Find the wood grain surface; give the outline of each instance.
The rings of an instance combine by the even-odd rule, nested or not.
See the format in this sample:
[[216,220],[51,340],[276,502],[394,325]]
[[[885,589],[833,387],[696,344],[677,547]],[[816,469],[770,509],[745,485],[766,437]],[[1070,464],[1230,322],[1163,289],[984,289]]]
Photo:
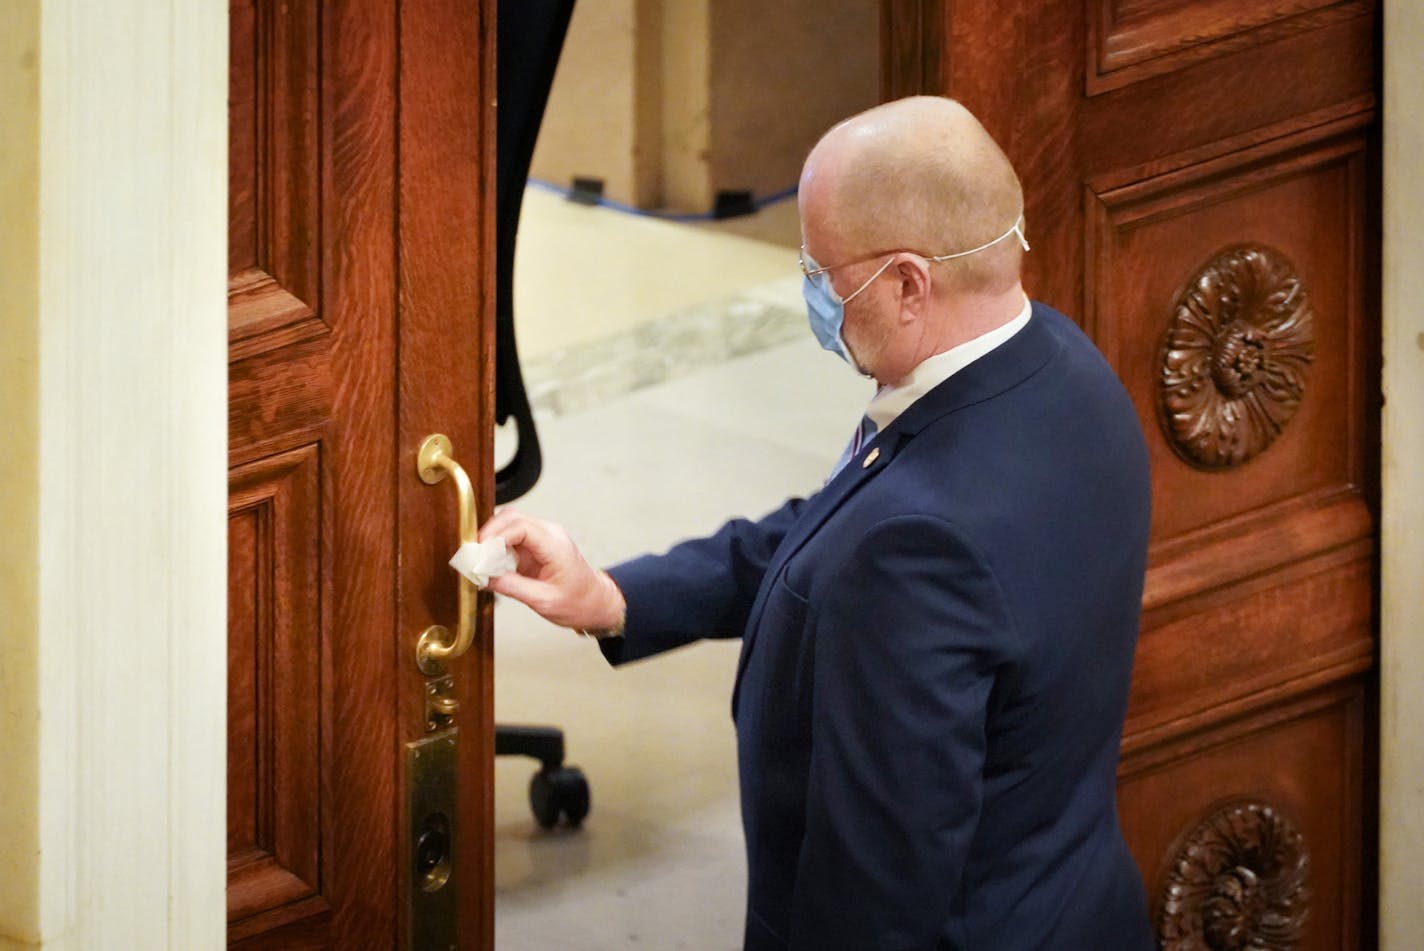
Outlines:
[[[1372,947],[1374,682],[1377,647],[1378,375],[1378,9],[1371,0],[1262,2],[1099,0],[965,0],[940,8],[923,47],[903,35],[925,24],[925,6],[913,0],[890,0],[884,8],[895,59],[883,71],[888,94],[945,93],[965,101],[1007,150],[1026,186],[1029,292],[1078,319],[1116,368],[1137,408],[1152,456],[1154,517],[1140,641],[1123,745],[1119,795],[1124,826],[1159,911],[1180,843],[1196,832],[1249,825],[1266,810],[1299,831],[1310,869],[1299,919],[1301,948]],[[1239,248],[1265,248],[1285,261],[1311,303],[1311,359],[1294,364],[1295,389],[1287,393],[1257,325],[1272,318],[1234,290],[1198,307],[1220,308],[1211,333],[1191,338],[1213,370],[1199,377],[1215,405],[1265,385],[1253,401],[1290,399],[1249,452],[1219,441],[1208,466],[1181,449],[1162,390],[1172,319],[1194,286],[1231,284],[1210,266]],[[1222,922],[1240,914],[1239,946],[1288,947],[1260,909],[1249,869],[1157,921],[1164,948],[1225,948]]]

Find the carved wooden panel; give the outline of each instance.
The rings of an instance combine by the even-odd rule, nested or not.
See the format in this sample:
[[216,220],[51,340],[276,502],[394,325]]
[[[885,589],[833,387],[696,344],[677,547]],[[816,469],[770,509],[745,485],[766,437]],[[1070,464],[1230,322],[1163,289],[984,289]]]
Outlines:
[[314,445],[233,469],[230,479],[229,524],[229,585],[228,916],[235,923],[317,895],[322,890],[320,746],[323,727],[330,713],[323,702],[319,660],[323,643],[320,453]]
[[1332,21],[1362,15],[1374,7],[1372,0],[1165,0],[1093,0],[1087,4],[1089,41],[1088,94],[1092,95],[1207,60],[1263,45],[1290,35],[1310,31]]
[[1372,658],[1369,542],[1361,540],[1332,553],[1244,582],[1238,577],[1219,590],[1177,601],[1147,613],[1137,655],[1123,746],[1131,754],[1182,732],[1226,719],[1257,703],[1367,670]]
[[231,5],[230,58],[229,217],[229,340],[236,358],[323,332],[321,309],[320,145],[319,4],[314,0],[238,0]]
[[[1331,124],[1156,175],[1135,170],[1090,183],[1088,194],[1088,306],[1084,321],[1127,384],[1142,417],[1152,454],[1154,498],[1172,500],[1154,509],[1153,542],[1162,543],[1311,494],[1328,493],[1359,485],[1362,475],[1363,397],[1356,374],[1364,353],[1362,223],[1364,138]],[[1163,395],[1164,373],[1177,385],[1185,360],[1169,357],[1172,345],[1182,343],[1180,309],[1201,286],[1202,266],[1244,245],[1266,249],[1276,259],[1290,262],[1290,280],[1310,287],[1311,327],[1307,346],[1298,321],[1278,320],[1277,363],[1273,407],[1262,421],[1250,453],[1193,432],[1193,426],[1219,426],[1236,437],[1244,431],[1229,424],[1229,413],[1243,412],[1241,380],[1221,371],[1201,385],[1220,398],[1208,414],[1177,391]],[[1209,362],[1245,344],[1247,328],[1238,315],[1214,330],[1212,344],[1201,355]],[[1212,465],[1184,464],[1182,438],[1215,461]],[[1218,282],[1207,289],[1216,304],[1242,289]],[[1197,412],[1197,419],[1159,419],[1167,414]],[[1310,386],[1303,386],[1308,363]]]
[[274,452],[279,452],[315,441],[329,432],[334,403],[331,348],[325,338],[297,343],[232,363],[229,369],[229,423],[230,465],[237,465]]
[[[1124,828],[1144,874],[1160,938],[1172,951],[1290,947],[1307,951],[1339,951],[1359,947],[1357,918],[1362,761],[1357,739],[1362,717],[1362,687],[1348,682],[1270,706],[1211,731],[1187,735],[1162,746],[1125,757],[1120,770],[1119,803]],[[1299,890],[1293,887],[1299,857],[1308,861],[1308,878]],[[1295,944],[1270,944],[1299,925],[1301,934]],[[1286,922],[1276,918],[1287,896],[1295,898]],[[1267,890],[1262,880],[1273,873],[1276,877]],[[1271,912],[1267,897],[1278,903]],[[1270,845],[1275,854],[1261,854]]]
[[1285,256],[1263,245],[1245,245],[1220,252],[1189,280],[1175,307],[1163,342],[1160,383],[1163,427],[1171,447],[1188,463],[1203,469],[1221,469],[1243,464],[1269,447],[1294,415],[1303,397],[1314,348],[1313,315],[1297,269]]
[[1163,951],[1295,951],[1303,935],[1309,916],[1309,855],[1303,837],[1288,818],[1268,803],[1251,800],[1222,805],[1191,830],[1174,855],[1162,896],[1156,933]]

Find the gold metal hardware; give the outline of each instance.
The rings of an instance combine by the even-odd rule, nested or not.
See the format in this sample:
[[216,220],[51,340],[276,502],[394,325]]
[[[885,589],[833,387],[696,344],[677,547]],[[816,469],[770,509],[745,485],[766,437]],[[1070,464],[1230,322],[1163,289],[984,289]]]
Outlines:
[[[444,625],[432,625],[421,634],[417,646],[417,663],[421,671],[429,676],[442,676],[445,672],[445,663],[463,655],[473,643],[478,591],[472,582],[462,576],[459,581],[458,625],[453,641]],[[418,474],[423,482],[433,485],[443,481],[449,474],[453,479],[458,499],[460,543],[477,541],[478,532],[473,487],[464,469],[453,459],[451,441],[444,434],[434,434],[427,437],[421,444],[417,459]]]
[[[408,857],[407,932],[405,947],[411,951],[453,951],[456,945],[457,893],[457,865],[455,851],[457,803],[456,770],[456,730],[453,721],[460,707],[447,664],[465,653],[473,645],[478,593],[473,584],[461,576],[459,583],[458,623],[453,638],[446,626],[432,625],[420,634],[416,651],[418,668],[426,675],[425,698],[426,737],[406,744],[406,852]],[[477,541],[477,520],[473,488],[468,475],[454,459],[449,438],[437,433],[424,439],[417,455],[417,471],[422,481],[431,486],[451,477],[457,493],[460,543]]]
[[457,887],[457,857],[454,851],[456,807],[456,728],[451,728],[406,745],[407,831],[408,876],[407,903],[408,950],[413,951],[453,951],[456,945]]
[[451,675],[426,681],[425,693],[426,731],[432,733],[451,725],[454,717],[460,707],[458,700],[453,696],[454,684]]

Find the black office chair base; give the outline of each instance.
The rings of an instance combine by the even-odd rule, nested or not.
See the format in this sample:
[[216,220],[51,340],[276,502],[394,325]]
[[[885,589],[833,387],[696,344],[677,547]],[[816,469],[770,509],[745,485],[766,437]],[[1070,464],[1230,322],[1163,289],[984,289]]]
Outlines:
[[530,806],[536,820],[544,829],[551,829],[557,826],[562,815],[570,826],[577,828],[588,814],[590,807],[590,793],[586,778],[578,767],[564,767],[551,770],[540,770],[531,779],[529,791]]
[[538,760],[542,767],[531,779],[529,790],[530,808],[538,824],[545,829],[553,829],[563,817],[571,827],[578,827],[589,813],[591,803],[588,782],[579,767],[564,765],[564,741],[562,732],[558,728],[548,727],[498,725],[496,729],[496,755],[522,755]]

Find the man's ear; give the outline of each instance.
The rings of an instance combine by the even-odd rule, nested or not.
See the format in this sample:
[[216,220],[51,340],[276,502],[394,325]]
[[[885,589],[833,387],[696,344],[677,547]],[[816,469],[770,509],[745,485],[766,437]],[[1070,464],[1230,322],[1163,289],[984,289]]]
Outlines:
[[917,257],[905,256],[895,266],[897,276],[900,280],[900,308],[899,321],[905,325],[922,319],[929,313],[933,286],[927,261]]

